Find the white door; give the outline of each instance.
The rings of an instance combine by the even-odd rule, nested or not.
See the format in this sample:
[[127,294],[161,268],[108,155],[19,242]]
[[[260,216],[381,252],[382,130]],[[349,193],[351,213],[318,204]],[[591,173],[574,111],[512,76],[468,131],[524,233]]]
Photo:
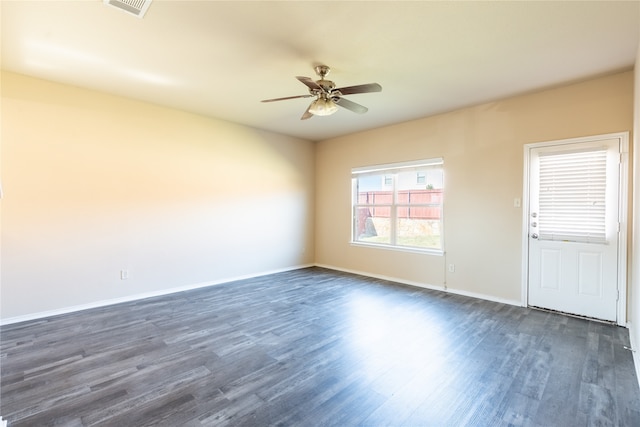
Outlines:
[[548,145],[529,148],[528,277],[528,305],[610,321],[617,321],[618,294],[619,202],[621,143],[619,137],[557,145]]

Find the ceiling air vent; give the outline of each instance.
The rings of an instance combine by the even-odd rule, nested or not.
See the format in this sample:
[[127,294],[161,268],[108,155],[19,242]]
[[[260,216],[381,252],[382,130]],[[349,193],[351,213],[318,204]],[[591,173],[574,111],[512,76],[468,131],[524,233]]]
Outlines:
[[103,0],[104,4],[108,5],[121,10],[128,13],[136,16],[142,18],[145,14],[150,5],[152,0]]

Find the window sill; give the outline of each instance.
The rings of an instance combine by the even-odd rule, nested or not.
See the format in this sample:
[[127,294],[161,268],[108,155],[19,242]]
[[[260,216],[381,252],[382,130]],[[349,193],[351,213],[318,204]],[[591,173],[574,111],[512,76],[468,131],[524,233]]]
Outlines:
[[352,241],[349,243],[353,246],[394,251],[415,253],[429,255],[440,256],[444,256],[444,251],[439,249],[425,249],[413,247],[397,246],[375,243],[367,243]]

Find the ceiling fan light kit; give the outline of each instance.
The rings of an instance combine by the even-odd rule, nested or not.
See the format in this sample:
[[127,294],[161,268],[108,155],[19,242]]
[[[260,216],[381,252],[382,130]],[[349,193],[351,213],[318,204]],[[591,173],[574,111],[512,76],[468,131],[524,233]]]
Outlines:
[[330,99],[320,97],[311,103],[308,110],[311,114],[319,116],[327,116],[333,114],[338,110],[338,106]]
[[338,110],[338,106],[345,108],[355,113],[362,114],[369,110],[365,107],[342,97],[347,95],[363,93],[380,92],[383,88],[377,83],[373,83],[347,87],[337,88],[334,82],[325,79],[325,76],[330,72],[330,68],[325,65],[320,65],[315,67],[316,73],[320,76],[319,80],[315,81],[308,77],[298,76],[296,77],[299,81],[307,86],[309,90],[309,94],[264,100],[261,102],[269,102],[300,98],[315,97],[301,118],[301,120],[309,119],[315,115],[320,116],[326,116],[334,114]]

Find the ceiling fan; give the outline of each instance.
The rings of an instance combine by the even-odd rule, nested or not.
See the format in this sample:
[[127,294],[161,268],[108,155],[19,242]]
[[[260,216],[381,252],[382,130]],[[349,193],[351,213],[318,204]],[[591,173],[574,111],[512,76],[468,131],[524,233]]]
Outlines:
[[261,102],[269,102],[300,98],[315,97],[301,118],[302,121],[310,118],[315,115],[322,116],[330,115],[336,112],[339,106],[359,114],[367,113],[368,108],[342,97],[346,95],[375,92],[380,92],[383,88],[377,83],[373,83],[340,88],[336,88],[335,83],[329,80],[325,80],[325,76],[330,73],[330,68],[325,65],[319,65],[315,67],[316,73],[320,76],[320,80],[315,81],[308,77],[299,76],[295,77],[309,88],[309,94],[264,100]]

